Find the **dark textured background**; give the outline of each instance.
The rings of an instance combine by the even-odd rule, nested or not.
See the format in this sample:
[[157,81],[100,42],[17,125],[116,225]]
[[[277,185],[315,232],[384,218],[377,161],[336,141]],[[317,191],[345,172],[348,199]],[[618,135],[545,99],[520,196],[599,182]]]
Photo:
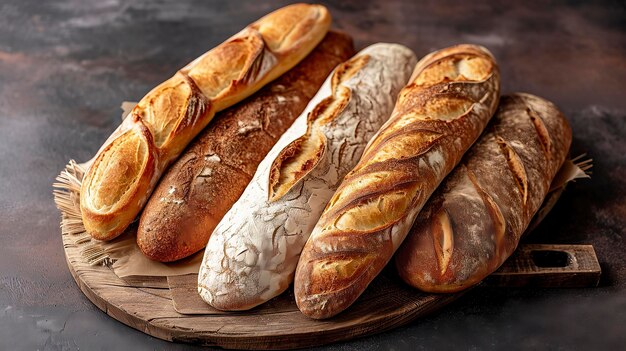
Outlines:
[[[101,349],[178,350],[190,347],[161,341],[119,323],[97,309],[80,292],[66,267],[58,225],[60,216],[52,201],[51,182],[70,157],[82,161],[90,158],[119,122],[121,100],[139,100],[148,90],[174,73],[178,68],[241,29],[246,24],[287,2],[281,1],[133,1],[103,0],[77,1],[2,0],[0,10],[0,350],[96,350]],[[378,41],[401,42],[421,56],[432,50],[466,41],[487,46],[501,63],[503,92],[528,91],[554,101],[568,116],[574,131],[572,154],[587,152],[594,158],[593,178],[570,185],[555,210],[528,240],[546,243],[593,243],[604,271],[600,287],[592,289],[477,289],[436,314],[390,332],[328,347],[335,350],[424,349],[624,349],[626,342],[626,44],[626,9],[623,1],[501,2],[498,6],[488,1],[358,1],[329,4],[336,27],[352,33],[359,48]]]

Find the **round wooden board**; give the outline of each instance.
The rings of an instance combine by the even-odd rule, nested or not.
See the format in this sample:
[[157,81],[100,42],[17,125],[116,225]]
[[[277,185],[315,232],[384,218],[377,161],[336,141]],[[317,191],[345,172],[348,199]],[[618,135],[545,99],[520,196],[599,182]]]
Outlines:
[[[91,266],[85,262],[70,235],[63,235],[64,248],[70,272],[84,294],[99,308],[118,321],[150,335],[164,340],[222,347],[232,349],[286,349],[316,346],[382,332],[403,325],[440,308],[460,297],[463,293],[437,295],[422,293],[405,285],[394,273],[392,269],[388,269],[375,279],[358,301],[346,311],[331,319],[322,321],[310,319],[299,312],[291,293],[287,292],[265,304],[249,311],[234,313],[181,314],[175,310],[171,292],[164,277],[145,280],[139,288],[136,282],[131,282],[118,278],[111,269],[105,266]],[[563,188],[549,194],[529,229],[533,228],[547,213],[559,197]]]
[[433,311],[458,298],[462,294],[432,295],[418,292],[404,285],[395,277],[391,277],[391,272],[386,272],[374,281],[360,299],[347,311],[329,320],[320,321],[307,318],[297,309],[292,294],[286,293],[271,301],[269,305],[246,312],[197,315],[180,314],[175,310],[169,288],[139,287],[128,286],[127,282],[117,277],[110,268],[103,266],[89,266],[80,255],[79,250],[65,234],[63,240],[69,269],[83,293],[98,307],[109,315],[127,325],[153,336],[166,340],[241,349],[285,349],[315,346],[381,332],[407,323],[422,315]]

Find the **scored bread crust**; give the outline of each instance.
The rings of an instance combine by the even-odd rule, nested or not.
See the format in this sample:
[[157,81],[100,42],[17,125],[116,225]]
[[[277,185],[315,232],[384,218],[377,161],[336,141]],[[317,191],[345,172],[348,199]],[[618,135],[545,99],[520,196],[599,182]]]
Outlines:
[[204,130],[167,171],[156,188],[142,213],[137,233],[137,243],[142,252],[151,259],[165,262],[177,260],[189,256],[205,247],[214,228],[228,210],[239,197],[251,179],[257,167],[274,144],[306,107],[333,68],[353,55],[354,49],[351,37],[346,34],[330,31],[324,39],[302,62],[246,100],[220,113],[210,125]]
[[326,8],[320,5],[296,4],[282,8],[267,15],[181,69],[171,78],[150,91],[136,106],[98,152],[82,183],[80,200],[83,223],[87,232],[96,239],[109,240],[121,234],[139,213],[164,170],[196,135],[210,122],[216,112],[224,109],[247,97],[298,63],[322,40],[330,25],[330,16]]
[[343,177],[356,164],[368,141],[390,115],[398,92],[406,83],[417,59],[410,49],[396,44],[375,44],[363,50],[351,59],[337,67],[308,106],[260,164],[252,180],[240,198],[223,218],[210,237],[198,277],[198,286],[201,297],[215,308],[223,310],[245,310],[265,302],[286,290],[292,281],[299,254],[324,207]]
[[304,314],[313,318],[327,318],[335,315],[351,305],[385,266],[406,235],[422,206],[444,177],[449,173],[480,134],[495,111],[499,97],[499,72],[493,56],[484,48],[472,45],[458,45],[427,55],[417,64],[411,81],[401,92],[391,117],[370,142],[356,167],[346,176],[327,206],[303,250],[296,271],[294,289],[297,305]]
[[479,282],[499,267],[515,250],[523,233],[546,196],[552,181],[567,155],[571,141],[571,130],[565,118],[553,104],[541,98],[528,94],[519,93],[502,97],[498,110],[485,133],[466,155],[424,207],[405,241],[396,254],[395,261],[399,274],[405,282],[423,291],[439,293],[460,291]]

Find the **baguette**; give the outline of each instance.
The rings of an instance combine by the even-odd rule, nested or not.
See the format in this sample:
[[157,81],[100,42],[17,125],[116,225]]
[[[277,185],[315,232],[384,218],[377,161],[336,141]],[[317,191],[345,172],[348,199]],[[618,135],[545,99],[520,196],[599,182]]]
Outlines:
[[297,305],[305,315],[318,319],[334,316],[352,304],[384,267],[406,235],[422,206],[444,177],[449,173],[480,134],[495,111],[499,97],[499,73],[494,59],[486,49],[471,45],[460,45],[441,50],[425,57],[417,64],[410,83],[401,92],[391,118],[370,142],[358,164],[345,178],[328,204],[302,252],[295,277],[295,293]]
[[164,262],[177,260],[189,256],[205,247],[214,228],[228,210],[239,197],[251,179],[258,165],[280,137],[300,114],[317,91],[333,68],[353,55],[354,49],[351,37],[342,33],[330,32],[314,51],[295,67],[248,99],[223,112],[204,130],[165,174],[147,204],[141,216],[137,233],[137,243],[142,252],[151,259]]
[[110,240],[121,234],[139,213],[164,170],[196,135],[207,125],[217,111],[223,110],[250,95],[272,80],[291,68],[307,55],[321,40],[330,26],[330,16],[324,6],[296,4],[278,10],[260,19],[223,43],[198,58],[180,70],[171,78],[150,91],[136,106],[98,152],[82,183],[80,201],[83,223],[87,232],[95,239]]
[[395,44],[375,44],[363,50],[350,60],[338,66],[327,80],[305,111],[282,137],[259,166],[253,179],[240,198],[220,222],[210,238],[199,273],[199,293],[205,301],[220,310],[245,310],[260,304],[282,293],[291,283],[300,252],[326,204],[344,176],[355,165],[369,140],[391,114],[397,94],[406,83],[416,60],[415,55],[406,47]]
[[565,118],[552,103],[528,94],[514,94],[502,98],[498,111],[487,131],[465,156],[458,167],[454,170],[425,206],[395,258],[396,267],[402,279],[410,285],[424,291],[440,293],[460,291],[479,282],[499,267],[515,250],[522,234],[539,208],[549,189],[551,182],[565,159],[571,142],[571,130]]

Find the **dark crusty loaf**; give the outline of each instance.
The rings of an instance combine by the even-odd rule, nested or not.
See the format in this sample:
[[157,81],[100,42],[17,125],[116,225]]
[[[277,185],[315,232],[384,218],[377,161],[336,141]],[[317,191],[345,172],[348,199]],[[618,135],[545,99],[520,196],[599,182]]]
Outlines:
[[409,235],[396,254],[395,261],[399,274],[408,284],[427,292],[455,292],[476,284],[498,268],[514,251],[523,233],[547,194],[550,184],[567,155],[571,141],[571,130],[565,118],[553,104],[541,98],[527,94],[514,94],[502,98],[498,111],[485,133],[465,156],[459,165],[430,199],[418,217]]
[[165,169],[187,145],[211,120],[215,113],[233,105],[250,95],[294,66],[302,59],[322,40],[330,24],[330,16],[325,7],[318,5],[296,4],[278,10],[260,19],[226,41],[198,58],[180,70],[172,77],[155,88],[142,98],[130,114],[100,149],[82,182],[80,202],[83,223],[87,232],[95,239],[110,240],[122,233],[140,212]]
[[409,84],[402,90],[390,119],[370,142],[356,167],[346,176],[327,206],[303,250],[298,265],[295,278],[295,295],[298,306],[304,314],[313,318],[327,318],[339,313],[352,304],[384,267],[405,237],[420,209],[445,176],[449,173],[479,136],[495,111],[499,97],[499,73],[494,58],[485,48],[472,45],[460,45],[438,51],[427,56],[418,63]]
[[137,234],[137,242],[141,250],[152,259],[160,261],[174,261],[195,253],[205,247],[214,228],[249,183],[258,165],[278,139],[305,108],[334,67],[354,54],[353,41],[348,35],[330,31],[325,38],[308,57],[296,66],[253,96],[220,114],[167,171],[142,213]]

